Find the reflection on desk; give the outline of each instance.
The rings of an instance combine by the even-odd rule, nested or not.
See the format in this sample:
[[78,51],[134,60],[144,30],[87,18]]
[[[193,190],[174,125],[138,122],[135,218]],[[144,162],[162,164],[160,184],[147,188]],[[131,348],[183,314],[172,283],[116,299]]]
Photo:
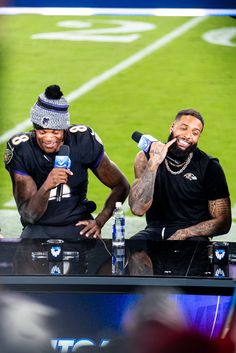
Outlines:
[[[63,261],[56,261],[52,262],[48,261],[47,244],[39,239],[35,240],[21,239],[1,239],[0,244],[0,276],[13,275],[54,275],[73,276],[78,275],[87,276],[91,275],[108,276],[117,275],[127,277],[139,276],[152,277],[189,277],[214,278],[218,277],[223,278],[235,278],[236,274],[234,262],[236,258],[236,243],[229,243],[229,257],[227,253],[227,261],[215,261],[212,255],[212,243],[193,241],[186,242],[180,241],[164,241],[160,242],[148,240],[126,240],[125,247],[122,249],[112,248],[111,240],[104,240],[86,239],[78,241],[65,241],[63,248]],[[117,264],[116,261],[120,261],[117,267],[119,271],[115,269]]]

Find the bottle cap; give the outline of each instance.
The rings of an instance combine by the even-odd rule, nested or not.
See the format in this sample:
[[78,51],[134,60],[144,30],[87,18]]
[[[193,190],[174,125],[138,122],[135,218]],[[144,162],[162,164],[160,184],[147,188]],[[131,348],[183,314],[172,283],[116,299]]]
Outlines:
[[122,202],[116,202],[115,205],[116,208],[118,208],[122,207]]

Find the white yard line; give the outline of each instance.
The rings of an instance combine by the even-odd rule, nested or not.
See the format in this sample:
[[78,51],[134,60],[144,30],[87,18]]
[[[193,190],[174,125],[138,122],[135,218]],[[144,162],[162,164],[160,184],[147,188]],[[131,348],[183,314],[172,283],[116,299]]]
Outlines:
[[[73,91],[66,97],[69,102],[71,102],[77,99],[93,89],[97,86],[131,66],[143,59],[185,33],[189,30],[196,26],[203,21],[207,19],[207,17],[195,17],[164,36],[162,38],[158,39],[151,44],[145,48],[116,65],[112,68],[104,72],[100,75],[95,77],[77,89]],[[9,130],[0,136],[0,144],[4,143],[13,135],[31,126],[31,122],[28,119],[23,122],[15,126],[13,129]]]
[[14,128],[7,131],[2,135],[0,137],[0,144],[7,142],[13,135],[23,131],[28,128],[32,125],[31,121],[28,119],[23,122],[16,125]]
[[151,44],[145,48],[133,55],[118,64],[112,68],[106,71],[100,75],[95,77],[68,95],[67,97],[69,101],[75,100],[81,96],[94,88],[98,85],[109,79],[119,73],[151,54],[186,32],[190,29],[194,27],[201,22],[207,18],[205,17],[198,17],[192,19],[161,38],[155,41]]

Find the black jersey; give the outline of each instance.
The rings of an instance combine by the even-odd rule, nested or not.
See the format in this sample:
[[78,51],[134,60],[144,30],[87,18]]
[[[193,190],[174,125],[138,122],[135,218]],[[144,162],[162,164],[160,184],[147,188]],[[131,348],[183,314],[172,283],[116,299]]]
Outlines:
[[217,159],[210,157],[206,154],[197,148],[193,154],[192,160],[183,172],[179,174],[172,174],[166,167],[165,162],[162,163],[158,169],[155,182],[153,202],[146,214],[147,224],[151,225],[153,222],[157,225],[164,226],[190,226],[206,220],[210,219],[210,215],[208,209],[208,201],[228,197],[229,193],[225,175]]
[[[71,170],[74,174],[68,177],[68,183],[63,185],[63,193],[61,202],[56,202],[56,188],[52,189],[50,195],[47,209],[43,216],[38,220],[36,224],[52,226],[59,226],[73,224],[79,220],[83,219],[83,214],[86,210],[82,203],[86,199],[88,183],[88,169],[95,170],[103,157],[104,151],[102,142],[94,131],[89,127],[82,125],[72,125],[65,133],[64,144],[70,147]],[[6,169],[10,172],[31,176],[39,189],[46,179],[49,173],[54,167],[55,154],[47,154],[38,147],[34,131],[13,136],[8,142],[5,157],[5,163]],[[22,219],[22,224],[26,226],[26,222]]]

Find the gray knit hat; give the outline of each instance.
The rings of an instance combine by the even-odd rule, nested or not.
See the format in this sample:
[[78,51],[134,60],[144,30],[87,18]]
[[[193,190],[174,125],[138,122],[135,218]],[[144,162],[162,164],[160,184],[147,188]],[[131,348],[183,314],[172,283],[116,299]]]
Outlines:
[[30,116],[33,124],[36,129],[43,129],[64,130],[68,128],[70,124],[69,115],[68,109],[69,105],[67,101],[64,97],[58,85],[52,85],[46,88],[45,92],[40,94],[37,101],[32,108]]

